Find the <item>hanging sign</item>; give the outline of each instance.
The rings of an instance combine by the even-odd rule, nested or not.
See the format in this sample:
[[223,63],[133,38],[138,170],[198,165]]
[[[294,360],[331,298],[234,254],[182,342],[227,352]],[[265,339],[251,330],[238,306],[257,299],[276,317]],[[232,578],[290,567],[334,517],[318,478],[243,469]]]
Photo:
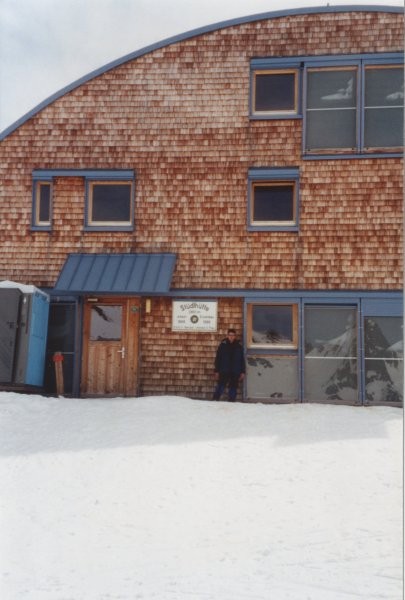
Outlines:
[[212,332],[217,331],[217,301],[193,300],[173,300],[172,307],[172,331],[191,331]]

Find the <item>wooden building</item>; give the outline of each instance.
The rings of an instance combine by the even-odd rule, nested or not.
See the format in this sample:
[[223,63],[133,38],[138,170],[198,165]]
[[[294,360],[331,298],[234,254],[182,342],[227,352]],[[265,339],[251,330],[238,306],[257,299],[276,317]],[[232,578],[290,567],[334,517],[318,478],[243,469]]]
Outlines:
[[297,401],[399,404],[402,400],[402,307],[403,51],[404,33],[403,10],[393,7],[324,7],[261,14],[202,28],[137,51],[86,76],[51,97],[2,133],[0,146],[1,226],[0,278],[35,285],[51,294],[46,391],[54,391],[52,353],[63,352],[66,393],[79,396],[172,394],[211,399],[215,348],[228,327],[235,327],[243,341],[248,371],[240,398],[246,401],[293,402]]

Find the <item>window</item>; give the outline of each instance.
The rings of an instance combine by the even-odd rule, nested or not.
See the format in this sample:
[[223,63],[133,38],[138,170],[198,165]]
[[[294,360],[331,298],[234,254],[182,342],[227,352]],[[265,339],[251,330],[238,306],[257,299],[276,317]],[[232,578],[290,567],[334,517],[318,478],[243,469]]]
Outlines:
[[250,348],[289,349],[298,347],[298,304],[252,304],[248,304],[248,344]]
[[357,155],[379,153],[401,155],[403,146],[403,115],[404,93],[403,55],[399,53],[375,53],[377,54],[338,55],[278,58],[255,58],[251,60],[250,116],[252,120],[265,119],[303,119],[303,150],[306,155],[326,157],[330,155]]
[[252,113],[260,116],[271,115],[276,115],[278,116],[296,114],[298,109],[298,73],[295,68],[290,70],[257,70],[253,71],[253,100]]
[[402,67],[374,67],[368,66],[365,70],[365,103],[364,126],[364,146],[368,148],[389,147],[400,147],[403,143],[403,113],[404,91],[404,76]]
[[399,65],[374,65],[365,60],[349,66],[329,67],[308,67],[306,71],[305,149],[307,153],[343,152],[356,153],[382,151],[400,151],[403,144],[403,104],[404,100],[403,67]]
[[351,151],[356,150],[357,109],[357,71],[353,68],[348,69],[309,69],[307,75],[306,150],[317,149],[343,149]]
[[114,229],[131,230],[133,223],[133,186],[131,181],[87,181],[87,194],[86,227],[89,229]]
[[52,186],[52,181],[34,181],[33,202],[32,229],[51,230],[51,208]]
[[304,376],[305,380],[304,393],[306,401],[342,401],[352,403],[358,402],[358,357],[357,330],[357,307],[329,306],[306,306],[305,311],[305,343]]
[[249,185],[248,196],[248,230],[279,230],[294,231],[298,230],[298,185],[299,171],[295,168],[289,169],[250,169],[248,176]]
[[403,358],[403,317],[377,316],[364,318],[365,374],[365,389],[366,399],[369,403],[378,402],[403,403],[403,381],[404,377]]

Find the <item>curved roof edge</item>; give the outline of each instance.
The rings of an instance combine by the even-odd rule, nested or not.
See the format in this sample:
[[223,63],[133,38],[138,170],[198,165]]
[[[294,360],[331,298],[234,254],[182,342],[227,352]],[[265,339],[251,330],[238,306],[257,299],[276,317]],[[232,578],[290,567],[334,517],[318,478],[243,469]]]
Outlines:
[[233,26],[268,19],[273,19],[304,14],[355,12],[370,12],[403,13],[404,9],[398,6],[382,5],[340,5],[333,6],[298,8],[267,12],[232,19],[208,25],[179,34],[149,45],[115,60],[87,74],[64,87],[44,100],[0,133],[0,142],[4,139],[27,121],[49,105],[66,94],[93,79],[115,68],[158,49],[208,33]]

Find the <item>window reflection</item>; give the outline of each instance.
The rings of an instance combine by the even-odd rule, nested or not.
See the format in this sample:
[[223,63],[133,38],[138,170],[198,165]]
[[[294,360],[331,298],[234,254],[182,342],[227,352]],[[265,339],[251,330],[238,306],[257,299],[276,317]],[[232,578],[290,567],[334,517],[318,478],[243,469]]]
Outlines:
[[357,309],[350,307],[307,307],[305,314],[305,399],[309,401],[322,401],[334,400],[356,403],[358,395],[357,342],[357,322],[356,317]]
[[90,341],[116,341],[121,339],[122,323],[122,306],[100,305],[92,305],[91,308],[90,335]]
[[365,346],[365,373],[366,399],[370,402],[396,402],[401,403],[403,399],[403,350],[402,319],[398,317],[367,317],[364,324]]

